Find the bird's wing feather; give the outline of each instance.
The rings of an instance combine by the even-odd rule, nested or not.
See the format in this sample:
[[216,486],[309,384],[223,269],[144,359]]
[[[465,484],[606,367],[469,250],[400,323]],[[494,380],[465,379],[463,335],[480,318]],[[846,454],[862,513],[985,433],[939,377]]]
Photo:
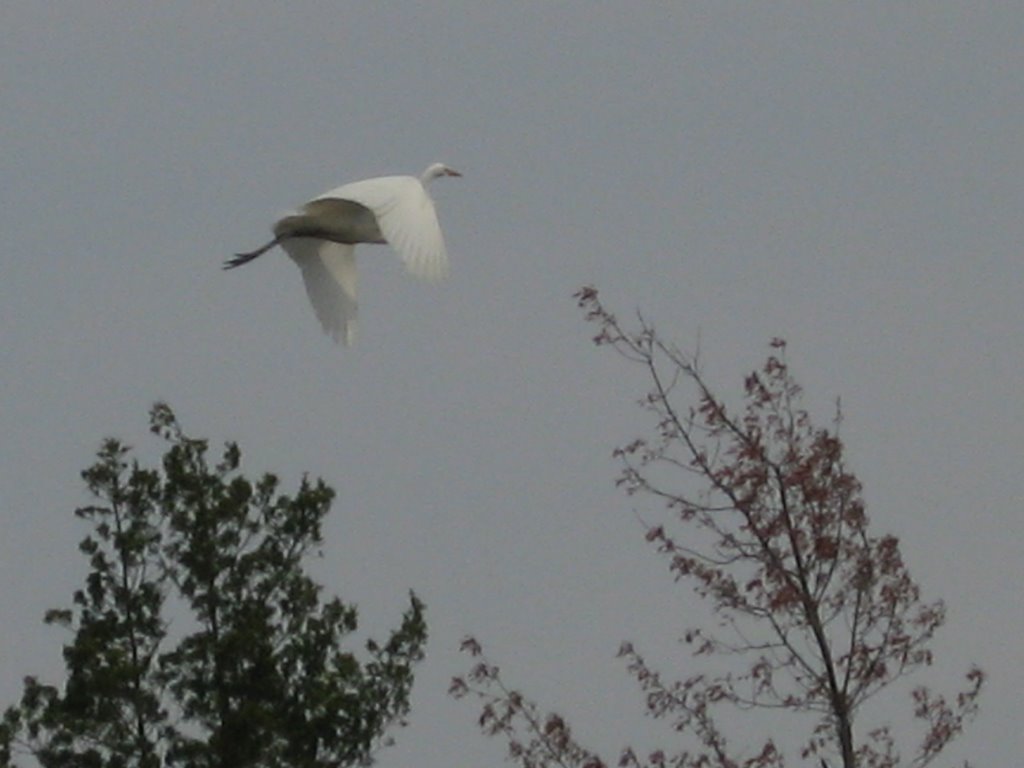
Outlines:
[[410,176],[391,176],[354,182],[335,189],[323,196],[351,200],[366,206],[376,217],[382,234],[403,260],[408,270],[416,276],[427,279],[439,279],[447,274],[448,262],[444,240],[433,202],[420,180]]
[[354,246],[309,237],[296,237],[283,241],[282,246],[301,269],[307,294],[324,331],[336,342],[341,342],[348,346],[355,341],[357,310],[357,275]]

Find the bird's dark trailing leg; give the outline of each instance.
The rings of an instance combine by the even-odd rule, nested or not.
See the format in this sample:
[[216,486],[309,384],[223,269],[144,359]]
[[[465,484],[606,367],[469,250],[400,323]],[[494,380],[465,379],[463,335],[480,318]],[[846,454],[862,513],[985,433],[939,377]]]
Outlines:
[[279,238],[275,238],[258,249],[248,253],[240,253],[235,255],[235,257],[224,262],[223,269],[231,269],[245,264],[255,259],[275,246],[279,244]]

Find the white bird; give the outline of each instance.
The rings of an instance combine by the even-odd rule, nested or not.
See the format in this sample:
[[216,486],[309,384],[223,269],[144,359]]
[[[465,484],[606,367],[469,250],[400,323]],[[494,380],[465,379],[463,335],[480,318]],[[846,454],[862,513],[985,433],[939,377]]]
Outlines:
[[308,296],[325,333],[348,346],[355,340],[357,307],[357,274],[354,250],[357,243],[390,244],[414,276],[430,280],[439,279],[447,273],[448,263],[444,240],[433,202],[426,189],[427,182],[442,176],[460,177],[460,173],[438,162],[429,166],[419,178],[411,176],[386,176],[349,183],[315,198],[273,225],[274,238],[255,251],[239,254],[224,263],[224,269],[231,269],[250,262],[279,244],[301,269]]

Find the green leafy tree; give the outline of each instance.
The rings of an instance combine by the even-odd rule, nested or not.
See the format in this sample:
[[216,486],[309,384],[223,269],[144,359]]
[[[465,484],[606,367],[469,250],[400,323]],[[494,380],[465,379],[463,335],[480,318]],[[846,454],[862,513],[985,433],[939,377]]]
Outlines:
[[404,723],[415,665],[422,657],[426,634],[422,603],[413,595],[400,625],[383,644],[370,640],[358,654],[344,648],[345,637],[357,629],[357,611],[336,598],[323,601],[320,587],[303,571],[303,562],[322,542],[321,526],[335,493],[321,481],[303,480],[294,498],[278,492],[278,478],[268,473],[254,483],[239,473],[241,453],[231,442],[213,467],[207,461],[207,442],[184,435],[170,407],[158,403],[151,411],[151,429],[169,444],[160,469],[145,468],[132,458],[130,447],[108,438],[83,478],[97,503],[75,511],[93,530],[79,545],[90,566],[84,586],[73,594],[73,608],[48,611],[45,622],[67,628],[73,636],[64,648],[66,679],[62,687],[26,677],[21,702],[6,709],[0,729],[0,767],[19,765],[18,759],[32,759],[46,768],[160,768],[164,766],[317,768],[368,764],[392,727]]
[[[892,690],[896,681],[919,675],[934,663],[931,641],[946,619],[943,603],[925,601],[903,562],[898,539],[871,530],[858,481],[844,462],[838,415],[831,428],[816,427],[800,402],[801,391],[785,360],[785,343],[776,339],[766,363],[744,380],[744,407],[734,410],[709,386],[694,358],[681,353],[643,320],[628,329],[600,303],[596,289],[587,287],[576,294],[581,307],[598,330],[594,342],[614,350],[643,372],[649,388],[639,403],[652,418],[653,431],[614,451],[623,466],[618,482],[627,493],[667,510],[665,523],[645,523],[647,541],[665,561],[673,580],[689,587],[714,610],[715,625],[689,627],[682,638],[692,653],[680,675],[666,674],[646,659],[635,642],[623,642],[619,653],[642,693],[646,714],[671,724],[672,746],[642,755],[626,746],[616,761],[621,768],[781,768],[795,763],[853,768],[921,768],[935,762],[975,715],[985,675],[977,667],[968,670],[963,688],[949,699],[920,683],[912,684],[906,714],[919,725],[916,735],[895,733],[878,715],[899,712]],[[612,763],[576,741],[566,717],[547,712],[507,685],[475,639],[467,638],[462,648],[477,659],[469,674],[452,682],[452,695],[476,697],[483,703],[479,723],[486,734],[506,739],[510,758],[525,768],[603,768]],[[785,738],[794,740],[797,756],[774,738],[755,739],[743,714],[755,710],[792,714]],[[869,727],[856,730],[870,701]],[[721,657],[721,664],[703,663],[710,657]]]

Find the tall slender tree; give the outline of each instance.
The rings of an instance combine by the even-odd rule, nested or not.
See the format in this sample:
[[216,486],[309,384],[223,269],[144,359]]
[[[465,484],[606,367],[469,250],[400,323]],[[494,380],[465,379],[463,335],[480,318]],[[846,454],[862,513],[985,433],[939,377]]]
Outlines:
[[160,768],[164,766],[320,768],[369,764],[376,749],[406,716],[414,666],[422,657],[426,634],[422,603],[413,595],[399,627],[382,643],[367,641],[364,653],[345,649],[346,637],[357,628],[357,610],[335,598],[323,601],[320,587],[303,570],[304,561],[322,544],[321,526],[335,493],[321,481],[304,478],[294,496],[280,494],[278,478],[268,473],[253,483],[240,473],[241,451],[230,442],[214,467],[207,462],[207,442],[185,436],[169,406],[158,404],[151,410],[151,428],[169,444],[160,468],[143,468],[120,440],[108,439],[83,477],[96,502],[75,511],[92,529],[80,546],[90,568],[84,587],[74,593],[71,608],[48,611],[45,622],[66,627],[72,634],[64,649],[66,681],[53,685],[28,676],[21,701],[6,710],[0,730],[0,766],[13,766],[28,758],[47,768]]
[[[786,363],[784,341],[774,340],[767,362],[744,380],[745,406],[735,411],[709,386],[694,357],[683,355],[642,318],[629,330],[600,302],[596,289],[584,288],[576,296],[589,321],[597,326],[595,341],[642,369],[650,386],[640,403],[654,420],[653,432],[614,451],[623,468],[617,483],[628,493],[668,510],[666,522],[645,524],[646,535],[676,581],[690,586],[714,610],[714,627],[691,627],[683,636],[693,655],[675,679],[654,668],[632,641],[621,644],[620,654],[644,695],[647,715],[667,720],[680,735],[675,747],[642,756],[625,747],[617,763],[624,768],[775,768],[795,762],[776,738],[752,743],[747,728],[738,739],[737,717],[751,710],[789,711],[806,729],[798,740],[799,762],[857,768],[923,767],[933,762],[975,716],[985,675],[976,667],[967,672],[965,687],[949,700],[919,683],[910,689],[909,715],[921,725],[915,741],[883,724],[859,733],[854,727],[867,702],[933,663],[931,640],[946,618],[942,601],[924,602],[903,561],[896,537],[872,533],[858,481],[844,462],[838,409],[831,428],[816,427],[800,402],[801,392]],[[452,682],[454,696],[477,696],[483,703],[480,723],[486,733],[507,739],[510,756],[525,768],[599,768],[610,763],[575,740],[565,717],[543,713],[532,701],[508,687],[477,641],[469,637],[462,647],[478,659],[468,675]],[[721,674],[702,670],[701,659],[718,655],[732,659]]]

